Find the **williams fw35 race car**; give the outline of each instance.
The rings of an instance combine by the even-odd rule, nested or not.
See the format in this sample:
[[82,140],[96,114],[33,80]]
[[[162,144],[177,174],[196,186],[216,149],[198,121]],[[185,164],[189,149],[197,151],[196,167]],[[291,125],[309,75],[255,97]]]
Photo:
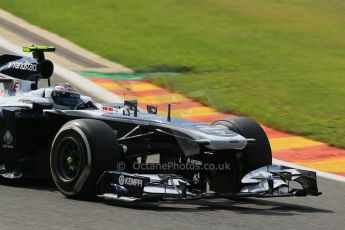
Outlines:
[[[52,177],[59,191],[67,197],[79,199],[87,199],[98,197],[111,200],[137,201],[191,200],[217,198],[256,197],[270,197],[320,195],[317,185],[315,172],[291,168],[272,164],[272,156],[269,141],[262,128],[254,121],[245,117],[233,117],[216,121],[212,125],[171,118],[171,108],[169,104],[167,116],[157,115],[157,107],[148,105],[145,111],[139,109],[136,101],[130,100],[119,103],[96,103],[89,97],[80,95],[74,86],[67,84],[50,85],[50,78],[53,74],[54,64],[46,59],[44,53],[54,51],[55,47],[45,46],[24,47],[23,51],[32,52],[33,56],[21,56],[5,54],[0,57],[0,81],[1,85],[0,110],[0,176],[14,180],[23,177]],[[47,87],[38,89],[38,83],[41,79],[47,81]]]

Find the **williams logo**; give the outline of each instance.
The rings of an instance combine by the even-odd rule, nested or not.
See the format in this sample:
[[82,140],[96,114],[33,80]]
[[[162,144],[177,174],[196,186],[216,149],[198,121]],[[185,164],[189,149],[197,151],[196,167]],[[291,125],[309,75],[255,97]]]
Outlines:
[[13,137],[10,131],[8,130],[7,130],[4,135],[3,138],[3,148],[13,149],[14,148],[13,143]]
[[32,71],[34,72],[37,71],[37,63],[32,63],[27,61],[23,62],[14,61],[10,62],[9,61],[8,68],[23,70]]

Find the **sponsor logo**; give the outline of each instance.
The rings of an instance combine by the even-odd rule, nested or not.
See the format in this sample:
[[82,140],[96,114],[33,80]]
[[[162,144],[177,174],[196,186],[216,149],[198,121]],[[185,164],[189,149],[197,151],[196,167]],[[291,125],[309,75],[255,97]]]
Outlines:
[[3,148],[13,149],[14,148],[13,143],[13,138],[12,133],[8,130],[7,129],[3,137]]
[[113,107],[105,106],[103,106],[100,108],[103,112],[108,113],[118,113],[118,109],[117,109]]
[[22,103],[31,104],[33,103],[33,100],[25,98],[17,100]]
[[31,63],[27,61],[23,62],[13,61],[14,62],[9,62],[8,67],[9,68],[17,69],[22,70],[33,71],[33,72],[37,71],[37,63]]
[[124,182],[125,180],[123,175],[120,175],[118,179],[118,181],[120,185],[124,185]]
[[194,184],[198,184],[200,181],[200,173],[195,174],[193,176],[193,180]]
[[120,175],[118,179],[118,182],[120,186],[125,185],[138,187],[142,187],[143,185],[143,180],[141,179],[130,177],[126,177],[122,175]]
[[20,81],[19,80],[15,80],[15,82],[13,84],[12,91],[17,92],[19,91],[20,87]]

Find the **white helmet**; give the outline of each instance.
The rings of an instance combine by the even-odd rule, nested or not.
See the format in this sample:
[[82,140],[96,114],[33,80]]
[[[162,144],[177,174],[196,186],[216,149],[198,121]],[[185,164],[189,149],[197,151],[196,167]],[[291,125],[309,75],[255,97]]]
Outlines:
[[47,88],[45,92],[45,97],[52,100],[57,107],[61,106],[62,108],[66,108],[73,109],[77,106],[81,104],[82,102],[80,95],[76,89],[76,88],[67,83],[60,83],[50,88]]

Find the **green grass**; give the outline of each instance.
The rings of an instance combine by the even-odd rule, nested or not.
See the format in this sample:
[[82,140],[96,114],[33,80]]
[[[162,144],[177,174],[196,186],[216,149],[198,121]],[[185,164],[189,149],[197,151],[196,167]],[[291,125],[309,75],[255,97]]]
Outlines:
[[214,107],[221,111],[227,111],[251,116],[262,122],[281,129],[301,134],[345,148],[345,7],[345,2],[341,0],[223,0],[156,0],[152,1],[138,0],[92,0],[80,2],[68,0],[34,0],[30,1],[10,0],[0,0],[1,7],[31,22],[69,39],[103,56],[136,69],[163,69],[190,70],[179,77],[165,77],[154,80],[160,84],[167,84],[170,88],[188,95]]

